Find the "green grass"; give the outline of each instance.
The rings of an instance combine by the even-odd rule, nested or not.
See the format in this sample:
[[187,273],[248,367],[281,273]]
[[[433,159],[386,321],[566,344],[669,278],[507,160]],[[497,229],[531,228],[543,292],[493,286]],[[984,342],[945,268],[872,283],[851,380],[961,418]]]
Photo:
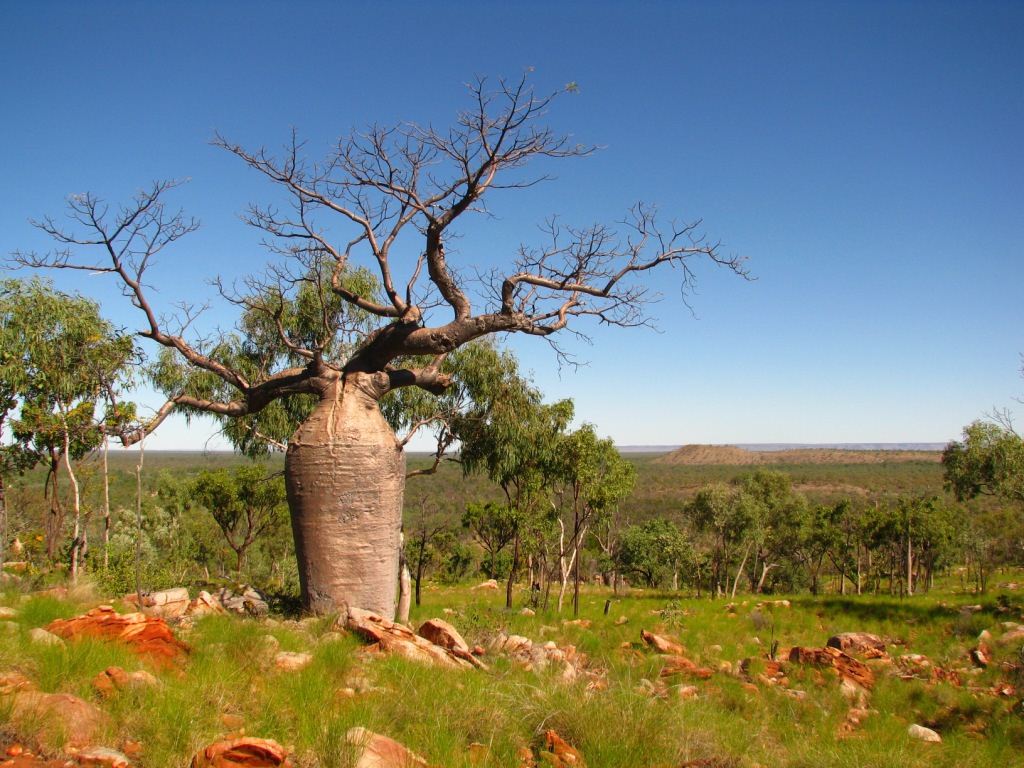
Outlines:
[[[551,727],[582,751],[589,767],[664,766],[713,757],[736,766],[922,767],[1024,765],[1024,732],[1018,700],[981,693],[1009,675],[1001,665],[1018,663],[1014,648],[995,647],[995,663],[979,675],[965,676],[965,686],[902,680],[881,673],[869,704],[874,712],[849,739],[838,732],[849,708],[833,678],[802,667],[790,669],[790,687],[808,692],[801,701],[776,688],[747,689],[741,679],[722,673],[695,683],[701,692],[696,700],[681,700],[671,688],[664,699],[651,698],[640,689],[642,679],[656,681],[662,663],[638,643],[641,628],[676,635],[694,660],[711,667],[752,657],[755,672],[774,637],[781,645],[822,645],[834,631],[862,630],[889,636],[907,644],[892,651],[922,653],[940,665],[970,667],[965,656],[982,627],[1002,635],[1001,620],[1020,620],[1021,606],[999,614],[996,599],[982,601],[983,611],[966,615],[959,608],[978,599],[946,592],[903,600],[879,597],[791,597],[792,608],[755,608],[756,599],[739,600],[735,613],[726,612],[724,601],[681,599],[676,595],[641,592],[617,599],[604,616],[605,590],[585,590],[580,611],[592,627],[564,626],[553,610],[529,616],[504,611],[502,593],[433,587],[424,591],[424,605],[414,609],[413,623],[454,610],[447,618],[473,643],[485,643],[500,631],[577,646],[606,677],[607,690],[586,691],[586,679],[565,685],[556,672],[526,671],[505,658],[489,658],[490,671],[441,671],[399,659],[367,656],[355,638],[330,636],[330,620],[264,622],[221,616],[203,618],[185,637],[193,650],[181,670],[153,670],[161,682],[158,687],[127,690],[101,700],[89,684],[94,675],[113,664],[132,670],[145,665],[123,648],[96,641],[73,643],[62,649],[33,646],[27,630],[88,606],[45,596],[21,600],[11,592],[3,600],[18,609],[18,631],[0,635],[0,669],[19,669],[43,690],[73,693],[94,702],[112,715],[111,747],[132,739],[144,745],[136,763],[143,768],[184,766],[195,751],[230,732],[223,715],[240,716],[246,734],[274,739],[294,749],[299,767],[343,768],[354,762],[344,734],[356,724],[394,737],[438,766],[469,766],[468,745],[475,742],[489,746],[491,766],[515,766],[518,747],[538,744]],[[281,650],[311,651],[314,662],[300,673],[275,671],[266,651],[269,634]],[[915,722],[935,728],[944,738],[937,746],[910,741],[905,728]],[[373,689],[349,699],[336,691],[354,684]],[[0,707],[0,727],[12,734],[9,710]]]

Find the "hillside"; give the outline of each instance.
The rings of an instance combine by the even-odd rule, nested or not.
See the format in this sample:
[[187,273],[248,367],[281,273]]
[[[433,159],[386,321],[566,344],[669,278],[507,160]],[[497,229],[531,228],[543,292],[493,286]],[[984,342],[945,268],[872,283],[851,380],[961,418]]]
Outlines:
[[896,462],[940,462],[941,452],[935,451],[888,450],[850,450],[819,448],[772,451],[752,451],[734,446],[720,445],[687,445],[653,460],[654,463],[680,465],[753,465],[776,464],[880,464]]

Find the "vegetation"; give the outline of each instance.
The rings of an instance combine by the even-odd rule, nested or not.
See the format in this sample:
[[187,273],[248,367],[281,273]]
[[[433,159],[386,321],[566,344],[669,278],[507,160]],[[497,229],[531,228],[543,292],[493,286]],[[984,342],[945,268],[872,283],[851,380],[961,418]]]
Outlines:
[[[355,758],[343,737],[356,724],[392,736],[439,766],[471,766],[470,743],[485,744],[491,765],[517,765],[517,748],[540,743],[546,729],[554,729],[582,752],[590,768],[669,765],[702,760],[711,765],[832,766],[871,765],[880,768],[1017,765],[1024,741],[1018,698],[989,694],[1000,685],[1024,682],[1014,648],[995,644],[993,665],[961,682],[924,673],[904,679],[881,672],[868,704],[872,711],[856,729],[846,729],[851,706],[832,675],[792,666],[787,689],[758,681],[773,637],[782,645],[821,646],[830,634],[856,629],[896,640],[890,652],[922,654],[938,669],[962,668],[979,630],[991,628],[998,638],[1000,621],[1021,616],[1019,598],[981,600],[980,610],[964,610],[969,598],[952,594],[956,581],[937,584],[933,594],[912,601],[886,597],[793,597],[790,608],[746,602],[727,612],[722,603],[642,590],[614,599],[613,610],[605,616],[606,587],[584,587],[579,613],[591,626],[559,624],[554,609],[531,616],[505,612],[503,596],[455,587],[431,587],[411,616],[414,624],[445,611],[471,644],[486,644],[501,631],[578,647],[603,684],[593,689],[587,676],[565,683],[558,670],[530,670],[501,655],[485,655],[490,671],[440,671],[400,658],[366,656],[355,638],[334,635],[330,619],[268,621],[212,615],[198,620],[192,630],[179,630],[194,650],[180,671],[152,667],[160,686],[128,689],[106,698],[98,697],[89,681],[112,664],[131,670],[148,666],[123,648],[87,639],[56,649],[29,642],[28,629],[88,608],[96,600],[81,590],[65,600],[7,592],[2,602],[16,608],[15,629],[0,634],[0,668],[19,670],[46,691],[61,691],[84,697],[112,715],[107,744],[140,743],[138,764],[149,768],[184,766],[197,750],[241,726],[247,734],[273,739],[294,749],[299,766],[350,766]],[[679,695],[690,681],[669,679],[663,694],[652,693],[664,661],[638,643],[641,628],[678,636],[692,658],[716,671],[709,681],[695,680],[696,698]],[[283,650],[312,652],[313,662],[298,673],[275,670],[267,651],[269,634]],[[942,745],[911,741],[905,730],[915,722],[940,731]],[[8,739],[26,737],[6,715],[0,714]],[[743,659],[750,659],[748,676],[739,673]],[[803,699],[787,694],[787,690],[805,691]]]

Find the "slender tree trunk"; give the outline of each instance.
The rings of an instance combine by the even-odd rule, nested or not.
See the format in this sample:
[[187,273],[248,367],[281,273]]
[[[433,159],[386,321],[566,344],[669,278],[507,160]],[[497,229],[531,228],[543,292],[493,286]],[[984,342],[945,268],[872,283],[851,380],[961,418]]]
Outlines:
[[383,392],[370,374],[350,373],[327,388],[318,405],[289,441],[285,462],[285,476],[304,608],[319,615],[350,606],[370,610],[391,620],[395,615],[396,592],[399,576],[399,541],[405,474],[405,456],[376,403]]
[[77,582],[79,567],[79,558],[82,546],[81,533],[81,510],[79,484],[71,463],[70,452],[70,437],[66,420],[62,414],[63,429],[64,458],[65,466],[72,489],[72,509],[74,518],[72,543],[70,557],[70,578],[72,585]]
[[411,599],[411,579],[409,570],[407,565],[404,547],[404,532],[400,534],[400,542],[399,563],[400,567],[399,582],[399,596],[397,612],[397,622],[404,624],[408,624],[409,620]]
[[2,474],[0,474],[0,576],[4,573],[5,560],[7,548],[8,528],[8,520],[6,498],[6,488]]
[[906,592],[908,596],[913,596],[913,579],[914,575],[913,566],[914,563],[912,545],[912,540],[908,531],[907,542],[907,553],[906,551],[907,568],[906,581],[907,579]]
[[520,533],[519,535],[518,525],[514,536],[513,555],[513,561],[507,581],[506,586],[506,608],[511,610],[513,602],[513,587],[517,571],[519,566],[520,552]]
[[861,556],[860,544],[858,543],[856,551],[856,594],[861,596],[862,592]]
[[103,442],[102,461],[104,508],[102,544],[103,544],[103,568],[105,572],[108,568],[109,564],[109,541],[111,521],[110,508],[109,479],[108,462],[109,438],[105,433]]
[[747,546],[740,564],[737,570],[733,583],[731,595],[731,599],[735,599],[738,583],[743,572],[752,544],[752,542],[747,544]]
[[135,582],[137,605],[142,607],[141,563],[143,526],[142,521],[142,472],[144,464],[144,449],[145,437],[139,442],[139,460],[136,466],[136,530],[135,553]]

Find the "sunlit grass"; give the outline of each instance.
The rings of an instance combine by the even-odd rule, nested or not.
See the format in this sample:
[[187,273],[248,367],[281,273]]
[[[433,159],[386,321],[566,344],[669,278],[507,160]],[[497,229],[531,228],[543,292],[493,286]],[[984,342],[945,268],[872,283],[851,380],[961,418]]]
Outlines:
[[[750,657],[755,675],[775,640],[782,649],[795,645],[821,646],[835,631],[870,631],[903,643],[891,652],[923,653],[940,666],[970,668],[964,658],[982,628],[1001,636],[1000,621],[1020,619],[1019,613],[998,613],[996,601],[946,593],[903,599],[884,597],[790,597],[791,607],[763,605],[748,595],[727,612],[726,601],[681,599],[676,594],[639,592],[618,598],[594,587],[583,591],[580,616],[592,623],[588,628],[564,623],[572,613],[505,611],[503,593],[432,587],[413,613],[413,624],[433,616],[446,617],[474,644],[486,645],[499,631],[577,647],[605,677],[606,690],[587,691],[587,678],[563,683],[557,671],[526,671],[507,659],[486,656],[491,671],[445,671],[366,653],[357,639],[332,633],[332,619],[268,622],[225,616],[203,617],[183,636],[193,650],[180,668],[151,668],[160,684],[121,691],[104,700],[92,688],[91,679],[111,664],[134,670],[147,665],[124,648],[92,639],[54,648],[31,643],[28,630],[90,606],[43,595],[24,600],[8,592],[2,600],[17,609],[16,630],[0,633],[0,668],[26,673],[41,690],[77,694],[107,711],[115,724],[109,747],[137,740],[143,748],[135,763],[142,768],[178,768],[212,740],[239,733],[274,739],[294,750],[299,768],[344,768],[354,761],[344,733],[356,724],[394,737],[435,764],[453,768],[470,765],[469,744],[486,745],[490,766],[514,766],[521,745],[539,745],[547,728],[555,730],[581,750],[591,768],[670,765],[711,758],[737,766],[938,767],[1024,764],[1024,727],[1015,700],[981,693],[1002,679],[1001,664],[1016,661],[1016,649],[993,644],[994,663],[982,673],[966,675],[962,688],[948,682],[904,681],[881,672],[868,706],[875,711],[851,735],[841,732],[849,707],[833,676],[805,668],[791,668],[788,687],[807,692],[802,700],[770,686],[752,690],[738,677],[718,672],[708,681],[670,680],[665,698],[653,698],[642,690],[642,680],[656,682],[663,662],[639,644],[641,628],[676,636],[693,660],[712,669]],[[276,650],[311,652],[313,663],[297,673],[277,670],[272,660]],[[944,742],[933,746],[908,739],[906,726],[916,722],[939,730]],[[694,682],[698,698],[684,701],[675,688]],[[0,728],[12,733],[9,710],[0,706]],[[354,697],[338,693],[349,686],[361,689]],[[981,611],[961,611],[962,606],[981,602]]]

